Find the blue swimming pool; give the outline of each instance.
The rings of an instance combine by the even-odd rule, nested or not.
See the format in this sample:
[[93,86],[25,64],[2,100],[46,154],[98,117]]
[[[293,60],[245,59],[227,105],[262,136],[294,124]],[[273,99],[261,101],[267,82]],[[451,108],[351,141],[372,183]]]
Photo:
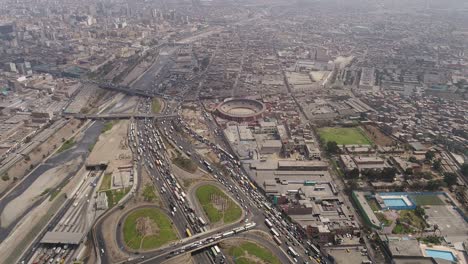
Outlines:
[[407,206],[407,205],[403,199],[401,198],[383,198],[383,200],[386,206],[390,207]]
[[438,250],[429,249],[425,249],[426,255],[434,258],[438,258],[443,259],[454,262],[456,261],[456,259],[452,252],[448,251]]

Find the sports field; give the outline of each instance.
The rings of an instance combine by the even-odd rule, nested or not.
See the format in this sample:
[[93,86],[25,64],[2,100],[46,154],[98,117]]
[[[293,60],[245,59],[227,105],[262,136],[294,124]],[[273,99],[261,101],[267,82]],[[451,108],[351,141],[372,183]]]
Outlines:
[[443,205],[445,204],[443,200],[440,199],[437,195],[433,194],[428,194],[426,195],[409,195],[409,196],[416,204],[417,205],[421,206],[432,205]]
[[234,263],[239,264],[261,263],[265,263],[280,264],[280,262],[276,256],[269,250],[263,247],[251,242],[244,242],[240,244],[229,248],[229,255],[234,259]]
[[124,222],[123,233],[124,241],[129,248],[137,250],[139,249],[148,250],[157,248],[172,241],[177,239],[176,232],[168,216],[164,214],[161,210],[154,208],[145,208],[136,210],[128,215]]
[[234,222],[240,218],[242,214],[242,211],[240,207],[222,191],[217,187],[213,185],[208,184],[199,187],[196,191],[196,196],[198,200],[202,206],[205,212],[209,219],[210,223],[216,223],[222,221],[226,224]]
[[339,146],[344,145],[370,145],[373,143],[366,136],[362,130],[356,127],[352,128],[330,127],[319,128],[318,131],[320,137],[325,143],[331,141],[335,141]]

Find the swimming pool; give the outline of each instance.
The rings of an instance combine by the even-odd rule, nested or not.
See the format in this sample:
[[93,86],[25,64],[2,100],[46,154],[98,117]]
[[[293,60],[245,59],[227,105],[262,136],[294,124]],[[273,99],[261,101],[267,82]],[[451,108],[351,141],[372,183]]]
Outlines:
[[456,261],[456,259],[452,252],[448,251],[438,250],[429,249],[425,249],[426,255],[434,258],[438,258],[443,259],[454,262]]
[[383,198],[383,200],[386,206],[390,207],[407,206],[407,205],[403,199],[404,198]]

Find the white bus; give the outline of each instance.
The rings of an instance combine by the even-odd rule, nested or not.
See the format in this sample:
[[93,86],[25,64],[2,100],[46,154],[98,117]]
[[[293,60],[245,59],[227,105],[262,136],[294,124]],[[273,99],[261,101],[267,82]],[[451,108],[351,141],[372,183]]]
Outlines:
[[215,244],[214,248],[217,254],[220,254],[221,252],[218,246],[216,245]]
[[281,245],[282,243],[280,239],[276,236],[273,237],[274,241],[278,244],[276,245]]
[[279,237],[281,235],[277,232],[279,231],[277,231],[273,228],[271,228],[271,233],[275,236]]
[[274,227],[273,226],[273,225],[270,221],[269,219],[265,219],[265,224],[270,228]]
[[299,255],[290,245],[288,248],[288,253],[289,253],[294,257],[298,257]]
[[307,245],[308,243],[309,247],[314,254],[320,254],[320,250],[313,244],[308,241],[307,240]]
[[204,218],[198,217],[198,219],[201,225],[205,226],[206,224],[206,222],[202,219]]

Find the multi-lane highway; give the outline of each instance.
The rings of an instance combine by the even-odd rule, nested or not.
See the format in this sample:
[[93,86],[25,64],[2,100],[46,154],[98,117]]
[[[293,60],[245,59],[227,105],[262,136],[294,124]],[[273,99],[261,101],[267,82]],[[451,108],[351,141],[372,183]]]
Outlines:
[[[135,120],[129,130],[129,142],[134,154],[135,162],[142,169],[148,170],[154,186],[157,190],[168,215],[174,223],[182,238],[179,242],[168,245],[156,250],[145,252],[126,252],[134,263],[145,261],[149,263],[158,263],[164,259],[191,251],[197,252],[193,255],[196,262],[209,263],[214,260],[206,254],[199,254],[200,249],[207,247],[207,252],[212,245],[227,237],[235,237],[241,235],[234,232],[235,228],[245,228],[246,223],[256,224],[251,229],[260,230],[271,234],[275,242],[270,241],[267,247],[274,247],[281,250],[275,250],[282,262],[297,262],[302,263],[323,261],[316,246],[304,239],[303,234],[299,227],[287,221],[285,217],[274,207],[250,179],[234,156],[229,146],[216,124],[208,113],[204,111],[204,116],[210,129],[216,134],[214,142],[200,136],[193,131],[179,118],[168,120],[153,120],[149,119]],[[176,177],[172,172],[172,164],[167,152],[168,148],[174,148],[184,156],[191,159],[200,168],[212,174],[226,193],[244,209],[243,217],[239,222],[213,230],[206,225],[203,213],[190,206],[197,203],[193,193],[185,193]],[[158,57],[157,61],[133,86],[140,89],[150,90],[159,95],[161,87],[157,84],[164,78],[164,65],[170,62],[170,55],[176,52],[175,48],[162,56]],[[178,96],[164,102],[164,108],[161,114],[176,114],[188,93],[186,90]],[[195,146],[191,144],[194,140],[198,141],[200,145],[217,155],[220,160],[220,164],[213,164],[199,155]],[[104,251],[99,249],[104,248],[104,241],[101,227],[98,222],[96,229],[97,251],[101,252],[101,263],[110,263]],[[151,114],[151,98],[141,98],[138,114]],[[120,235],[116,235],[120,249],[126,251],[125,247]],[[230,235],[224,237],[225,232]]]
[[[244,218],[257,224],[256,228],[276,235],[276,240],[284,254],[289,254],[292,261],[306,262],[310,260],[308,253],[315,257],[320,258],[309,245],[303,241],[295,225],[285,221],[280,213],[265,198],[240,168],[239,163],[228,151],[213,143],[199,136],[180,120],[172,121],[155,121],[146,120],[142,121],[136,121],[135,125],[131,125],[129,138],[135,149],[136,161],[144,165],[150,172],[154,185],[159,192],[164,204],[167,208],[179,232],[186,235],[187,228],[191,234],[203,233],[198,239],[208,238],[213,232],[206,232],[207,227],[195,219],[199,217],[195,215],[196,211],[186,202],[189,198],[180,187],[180,183],[171,171],[170,159],[165,154],[169,144],[191,159],[201,168],[209,172],[225,187],[225,191],[236,201],[241,204],[246,213]],[[189,136],[203,144],[219,157],[225,166],[222,170],[201,157],[189,141]],[[144,253],[140,252],[132,258],[140,258],[151,259],[165,257],[171,252],[179,252],[188,244],[193,243],[193,239],[189,239],[187,243],[180,243],[152,252]],[[217,232],[227,232],[243,224],[239,223],[235,226],[222,227]],[[144,112],[150,109],[149,101],[144,103],[140,110]]]

